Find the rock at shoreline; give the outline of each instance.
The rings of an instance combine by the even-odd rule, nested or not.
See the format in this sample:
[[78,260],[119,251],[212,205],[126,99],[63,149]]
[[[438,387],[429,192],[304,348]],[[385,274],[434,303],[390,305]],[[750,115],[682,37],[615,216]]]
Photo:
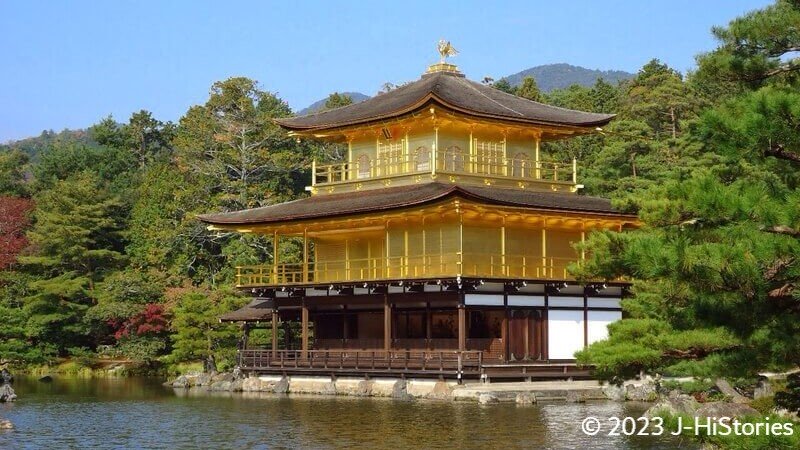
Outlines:
[[243,391],[243,387],[244,379],[239,378],[231,382],[230,390],[233,392],[241,392]]
[[657,400],[658,396],[656,387],[653,383],[648,381],[637,385],[635,384],[629,384],[625,386],[626,396],[627,399],[633,401],[652,402]]
[[585,403],[586,399],[584,393],[578,391],[570,390],[567,391],[565,401],[568,403]]
[[753,397],[757,399],[774,395],[773,389],[769,381],[766,377],[761,377],[758,382],[754,390]]
[[716,387],[725,395],[731,398],[734,403],[748,404],[750,400],[742,395],[731,386],[729,382],[725,380],[720,378],[715,381]]
[[530,405],[536,403],[536,398],[534,392],[523,392],[517,394],[515,398],[515,403],[519,405]]
[[0,403],[7,402],[11,402],[16,401],[17,397],[12,387],[8,384],[2,384],[0,387]]
[[450,400],[452,397],[452,388],[444,381],[439,380],[435,383],[433,388],[431,392],[426,396],[428,399],[439,400]]
[[625,387],[613,384],[609,384],[603,388],[603,392],[606,397],[611,400],[619,402],[624,402],[627,398],[627,392]]
[[358,384],[356,390],[356,396],[371,396],[373,391],[374,381],[370,380],[361,380]]
[[691,396],[683,394],[676,390],[672,390],[666,398],[662,398],[658,403],[648,409],[644,414],[645,417],[654,417],[662,414],[677,415],[694,415],[696,411],[700,408],[700,404]]
[[404,379],[400,379],[395,382],[392,388],[392,392],[391,397],[396,399],[407,400],[411,400],[414,398],[407,392],[407,383]]
[[53,380],[52,376],[48,375],[46,375],[39,378],[38,381],[48,383],[53,381]]
[[280,380],[275,383],[272,389],[273,392],[277,394],[284,394],[288,393],[289,389],[289,379],[284,375]]
[[494,404],[499,402],[499,400],[495,394],[489,393],[481,393],[478,397],[478,403],[482,405]]
[[704,404],[696,411],[695,416],[700,417],[732,417],[741,418],[747,416],[760,416],[760,413],[756,410],[748,405],[740,403],[716,402],[710,402]]

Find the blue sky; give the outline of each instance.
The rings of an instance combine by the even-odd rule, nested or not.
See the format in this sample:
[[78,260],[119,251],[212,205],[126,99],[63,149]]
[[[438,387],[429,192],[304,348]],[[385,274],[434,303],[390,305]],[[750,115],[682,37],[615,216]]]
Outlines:
[[197,1],[77,1],[0,0],[0,142],[36,135],[45,129],[84,128],[111,114],[121,122],[140,109],[151,110],[158,119],[176,121],[191,105],[205,102],[212,82],[234,76],[246,76],[260,81],[262,88],[278,93],[296,111],[334,91],[358,91],[373,95],[386,81],[396,83],[417,79],[427,65],[436,61],[435,42],[444,36],[461,52],[454,60],[471,79],[505,76],[539,64],[564,62],[591,68],[635,71],[654,56],[683,72],[693,67],[696,53],[715,48],[709,27],[726,24],[730,19],[771,2],[765,0],[573,1],[437,1],[427,0],[325,2],[285,1],[281,2]]

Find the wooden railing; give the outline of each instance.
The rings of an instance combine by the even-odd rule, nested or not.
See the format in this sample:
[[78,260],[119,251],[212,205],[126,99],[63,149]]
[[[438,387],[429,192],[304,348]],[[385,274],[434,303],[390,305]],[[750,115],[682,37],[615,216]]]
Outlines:
[[507,255],[472,253],[465,253],[462,258],[459,253],[442,255],[401,256],[386,258],[371,258],[312,262],[308,264],[307,278],[304,274],[303,265],[295,263],[280,264],[276,267],[269,265],[243,266],[237,267],[236,284],[240,287],[295,284],[319,282],[325,283],[442,277],[448,276],[495,277],[533,279],[548,279],[569,280],[573,278],[567,270],[569,264],[576,262],[577,258],[545,257],[522,255]]
[[304,352],[297,350],[238,350],[237,364],[242,370],[267,372],[272,371],[322,372],[421,373],[438,373],[455,375],[480,373],[483,361],[483,353],[479,351],[465,351],[443,350],[432,351],[404,350],[308,350]]
[[473,175],[536,181],[537,180],[573,183],[577,183],[577,162],[574,158],[571,163],[537,161],[525,158],[515,158],[492,155],[498,151],[470,154],[445,150],[436,152],[416,153],[405,158],[383,158],[362,163],[356,161],[325,165],[314,164],[312,168],[312,186],[370,179],[391,176],[427,173],[440,173]]

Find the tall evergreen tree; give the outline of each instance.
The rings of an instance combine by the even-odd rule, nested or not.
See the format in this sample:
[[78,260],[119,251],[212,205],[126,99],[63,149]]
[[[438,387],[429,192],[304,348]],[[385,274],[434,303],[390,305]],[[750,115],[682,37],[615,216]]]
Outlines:
[[521,97],[538,102],[542,100],[542,94],[534,78],[529,76],[526,76],[520,86],[516,88],[515,94]]
[[121,214],[119,201],[110,195],[97,178],[89,174],[80,174],[55,183],[53,189],[43,191],[35,197],[37,208],[34,215],[35,225],[28,234],[33,250],[30,256],[20,257],[20,261],[37,279],[30,284],[32,292],[25,299],[25,308],[29,316],[25,331],[35,344],[64,355],[69,347],[93,346],[92,334],[94,325],[84,320],[84,314],[96,301],[98,283],[102,282],[108,272],[118,267],[123,260],[119,218]]

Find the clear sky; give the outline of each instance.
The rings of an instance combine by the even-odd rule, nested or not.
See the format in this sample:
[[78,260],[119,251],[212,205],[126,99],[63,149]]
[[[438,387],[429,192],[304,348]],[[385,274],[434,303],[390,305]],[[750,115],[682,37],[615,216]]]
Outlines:
[[505,76],[536,65],[563,62],[598,69],[617,69],[635,72],[654,56],[683,72],[693,67],[696,53],[714,48],[710,26],[723,25],[736,16],[772,2],[765,0],[673,0],[445,1],[421,0],[369,1],[185,1],[80,1],[0,0],[0,142],[36,135],[45,129],[84,128],[109,115],[126,122],[132,112],[147,108],[159,119],[177,121],[190,105],[204,102],[212,82],[234,76],[246,76],[258,80],[264,89],[278,93],[297,111],[335,91],[357,91],[372,95],[387,81],[397,83],[416,79],[437,57],[434,44],[441,38],[449,39],[461,53],[453,60],[471,79]]

